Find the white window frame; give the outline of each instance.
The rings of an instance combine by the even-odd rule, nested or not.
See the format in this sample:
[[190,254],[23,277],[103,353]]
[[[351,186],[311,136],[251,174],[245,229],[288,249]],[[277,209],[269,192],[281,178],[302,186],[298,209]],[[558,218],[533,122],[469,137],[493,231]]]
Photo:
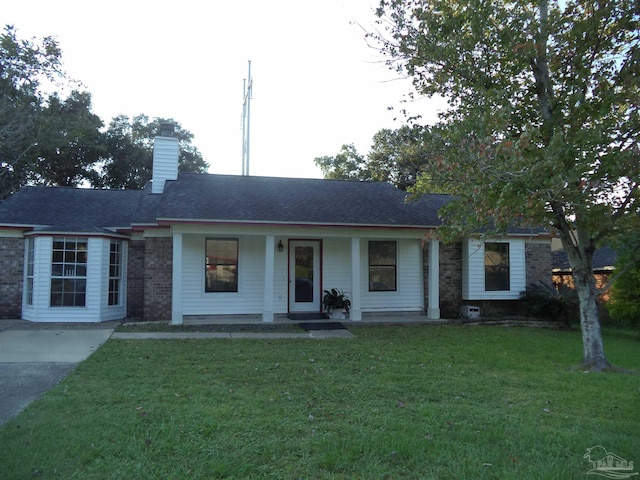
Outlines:
[[[89,262],[88,259],[88,239],[77,237],[54,237],[52,245],[52,259],[51,263],[52,267],[50,281],[51,288],[49,297],[49,306],[52,308],[81,308],[86,307],[87,297],[87,270]],[[74,286],[73,295],[74,300],[72,304],[65,304],[65,294],[67,293],[63,287],[62,291],[54,291],[54,281],[65,283],[72,280]],[[76,287],[84,281],[84,300],[80,304],[76,304],[78,292]],[[78,260],[79,253],[83,251],[77,247],[84,244],[84,262]],[[61,303],[53,303],[54,297],[57,293],[61,295]],[[75,244],[75,249],[67,249],[67,244]],[[56,247],[56,243],[63,243],[62,249]],[[58,273],[54,271],[58,265],[61,271]]]
[[[117,307],[122,305],[123,268],[124,242],[120,240],[111,240],[109,244],[109,273],[107,297],[107,305],[110,307]],[[117,247],[115,253],[113,247]],[[115,288],[111,287],[115,284]],[[115,298],[115,302],[111,301]],[[115,264],[114,261],[114,254],[115,256]]]
[[[479,239],[467,239],[463,243],[462,267],[463,265],[462,286],[463,300],[516,300],[520,298],[520,294],[526,287],[525,239],[519,238],[495,239],[488,238],[483,240]],[[496,291],[486,290],[485,243],[509,243],[509,264],[510,286],[509,290],[500,290]]]

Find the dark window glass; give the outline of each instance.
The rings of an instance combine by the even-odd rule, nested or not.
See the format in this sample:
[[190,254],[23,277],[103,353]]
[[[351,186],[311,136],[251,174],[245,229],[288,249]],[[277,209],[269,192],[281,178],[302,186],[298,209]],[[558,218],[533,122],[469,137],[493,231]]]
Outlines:
[[369,291],[395,291],[397,287],[397,245],[395,241],[369,241]]
[[26,301],[26,305],[33,305],[33,296],[34,274],[34,258],[35,260],[34,252],[34,238],[27,238],[27,267],[25,287]]
[[238,239],[207,239],[205,251],[205,292],[238,292]]
[[109,275],[108,305],[112,306],[121,304],[121,282],[122,260],[122,242],[120,241],[112,240],[110,246]]
[[485,291],[510,291],[510,273],[509,250],[509,243],[499,243],[487,242],[485,245]]
[[51,287],[50,306],[72,306],[76,307],[85,306],[86,294],[87,239],[66,239],[53,241]]

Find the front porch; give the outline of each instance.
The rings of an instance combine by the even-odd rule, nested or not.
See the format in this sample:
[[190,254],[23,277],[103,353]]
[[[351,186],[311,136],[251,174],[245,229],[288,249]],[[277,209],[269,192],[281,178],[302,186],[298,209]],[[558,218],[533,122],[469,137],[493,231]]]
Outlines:
[[[292,322],[285,312],[294,313],[309,311],[320,311],[323,290],[334,287],[349,292],[351,303],[349,322],[393,323],[440,322],[439,293],[439,243],[434,238],[429,241],[429,269],[423,269],[423,238],[412,231],[376,231],[368,236],[355,236],[353,231],[323,229],[310,238],[304,230],[290,232],[285,237],[277,228],[270,234],[235,227],[216,231],[216,235],[200,229],[183,227],[183,232],[172,230],[170,244],[172,251],[171,324],[223,324]],[[210,254],[205,255],[204,245],[215,238],[232,239],[237,245],[234,267],[236,272],[234,288],[221,293],[212,293],[202,285],[202,265],[205,257],[209,263]],[[393,265],[371,267],[369,249],[371,244],[393,244]],[[371,287],[370,271],[390,271],[392,276],[389,288]],[[309,298],[298,299],[298,284],[303,281],[309,282]],[[298,279],[298,258],[305,260],[309,256],[309,265],[301,265],[304,275]],[[297,255],[297,248],[307,255]]]

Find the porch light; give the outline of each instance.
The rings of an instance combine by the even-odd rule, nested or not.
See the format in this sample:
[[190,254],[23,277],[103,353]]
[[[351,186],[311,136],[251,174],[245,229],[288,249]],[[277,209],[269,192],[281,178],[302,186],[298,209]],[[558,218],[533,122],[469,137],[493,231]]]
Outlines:
[[284,248],[284,246],[281,240],[280,240],[277,246],[279,252],[283,252]]

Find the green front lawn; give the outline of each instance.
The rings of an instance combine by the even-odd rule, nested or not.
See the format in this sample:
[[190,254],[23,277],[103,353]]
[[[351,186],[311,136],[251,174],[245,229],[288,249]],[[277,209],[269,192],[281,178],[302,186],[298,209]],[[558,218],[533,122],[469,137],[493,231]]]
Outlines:
[[[569,368],[580,361],[581,338],[578,332],[521,328],[430,326],[349,327],[356,339],[214,340],[109,340],[68,378],[0,429],[0,478],[156,479],[161,478],[381,479],[416,478],[568,479],[585,477],[591,466],[583,457],[587,447],[599,445],[640,466],[640,375],[633,373],[585,373]],[[605,344],[611,362],[640,372],[640,342],[635,338],[607,334]]]

